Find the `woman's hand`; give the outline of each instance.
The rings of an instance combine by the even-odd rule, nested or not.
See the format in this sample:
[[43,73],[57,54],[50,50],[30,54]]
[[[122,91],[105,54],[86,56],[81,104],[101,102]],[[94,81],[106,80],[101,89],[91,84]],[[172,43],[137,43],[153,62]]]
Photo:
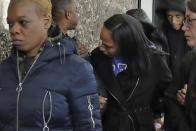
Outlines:
[[103,109],[104,105],[108,102],[107,101],[108,98],[101,96],[99,96],[100,108],[101,109]]
[[163,118],[158,118],[154,120],[154,123],[155,131],[163,131],[163,124],[164,126]]
[[88,49],[82,44],[81,43],[79,40],[76,41],[80,54],[83,54],[88,55]]
[[184,105],[185,101],[186,94],[188,86],[186,83],[184,86],[185,87],[180,90],[178,90],[177,95],[177,99],[180,104]]

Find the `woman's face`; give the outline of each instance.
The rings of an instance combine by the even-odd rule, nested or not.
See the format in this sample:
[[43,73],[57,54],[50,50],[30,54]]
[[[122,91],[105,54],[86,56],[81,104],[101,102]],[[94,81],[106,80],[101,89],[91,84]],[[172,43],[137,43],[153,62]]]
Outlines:
[[190,11],[187,7],[186,12],[186,18],[185,23],[182,28],[182,29],[185,33],[186,41],[187,39],[187,44],[192,47],[196,47],[196,12],[194,12]]
[[117,44],[114,43],[112,38],[111,33],[107,28],[103,27],[101,31],[100,38],[102,42],[101,47],[100,45],[100,50],[106,55],[111,57],[116,56],[118,56],[119,52]]
[[178,11],[172,10],[168,10],[166,14],[167,14],[167,18],[173,29],[178,30],[180,30],[182,26],[184,18],[184,14]]
[[10,32],[13,45],[14,46],[19,50],[25,52],[27,56],[35,56],[39,50],[41,46],[47,37],[47,31],[50,26],[51,22],[51,20],[50,16],[42,16],[37,13],[36,8],[37,5],[32,2],[21,2],[19,3],[10,3],[8,10],[7,22],[9,26],[9,30]]

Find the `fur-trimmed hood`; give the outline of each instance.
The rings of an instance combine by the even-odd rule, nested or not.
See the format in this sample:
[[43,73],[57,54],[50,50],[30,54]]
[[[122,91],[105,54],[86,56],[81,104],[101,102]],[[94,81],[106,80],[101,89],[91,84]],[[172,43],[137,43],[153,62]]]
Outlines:
[[48,41],[51,42],[57,43],[62,40],[62,34],[63,34],[60,29],[59,26],[53,23],[52,24],[48,31]]

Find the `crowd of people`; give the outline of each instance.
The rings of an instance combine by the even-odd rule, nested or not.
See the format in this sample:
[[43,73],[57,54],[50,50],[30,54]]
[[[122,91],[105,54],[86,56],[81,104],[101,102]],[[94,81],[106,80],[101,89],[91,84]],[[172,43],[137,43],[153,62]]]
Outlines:
[[11,0],[9,4],[8,11],[7,21],[13,46],[10,57],[3,61],[0,65],[0,131],[112,131],[196,131],[196,113],[196,53],[195,49],[196,45],[196,0],[167,0],[161,1],[156,10],[156,14],[160,17],[160,24],[156,26],[152,24],[144,10],[140,9],[132,9],[127,11],[126,14],[115,14],[104,21],[100,34],[101,45],[90,52],[85,47],[76,37],[70,37],[66,31],[76,29],[78,21],[78,17],[76,4],[74,0]]

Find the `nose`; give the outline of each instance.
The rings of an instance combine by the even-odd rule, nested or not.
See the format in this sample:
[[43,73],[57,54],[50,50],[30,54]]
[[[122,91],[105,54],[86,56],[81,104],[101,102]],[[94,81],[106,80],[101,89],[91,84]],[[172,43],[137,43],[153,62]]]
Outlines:
[[186,30],[188,30],[188,28],[186,24],[183,24],[182,29],[185,33]]
[[177,24],[178,23],[178,19],[176,17],[172,17],[172,22],[173,24]]
[[102,45],[104,44],[100,45],[99,49],[103,52],[105,51],[105,47]]
[[21,33],[20,32],[20,26],[16,23],[17,24],[13,24],[13,25],[9,27],[10,34],[13,35]]

